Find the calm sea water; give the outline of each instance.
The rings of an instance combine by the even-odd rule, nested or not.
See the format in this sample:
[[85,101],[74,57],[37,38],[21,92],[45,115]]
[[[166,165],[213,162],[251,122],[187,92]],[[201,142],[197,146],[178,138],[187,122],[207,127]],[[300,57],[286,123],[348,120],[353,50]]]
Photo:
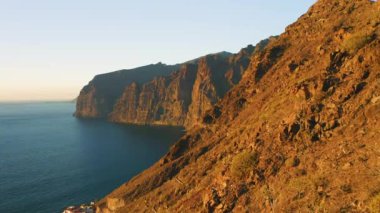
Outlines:
[[171,127],[152,127],[117,125],[98,120],[85,120],[77,119],[72,116],[76,106],[72,103],[25,103],[11,104],[0,104],[0,212],[12,213],[17,212],[49,213],[60,212],[65,206],[87,202],[101,198],[126,181],[151,165],[167,152],[169,148],[182,134],[182,129]]

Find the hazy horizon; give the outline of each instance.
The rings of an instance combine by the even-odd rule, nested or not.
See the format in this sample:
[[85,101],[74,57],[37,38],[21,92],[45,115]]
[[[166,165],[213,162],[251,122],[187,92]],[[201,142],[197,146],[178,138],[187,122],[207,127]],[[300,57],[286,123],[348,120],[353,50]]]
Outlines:
[[67,101],[75,99],[83,86],[89,82],[95,75],[122,69],[127,69],[160,62],[167,64],[174,64],[187,61],[203,55],[222,51],[235,52],[250,44],[255,44],[259,41],[273,35],[281,34],[287,25],[291,24],[313,4],[315,0],[300,1],[292,0],[285,2],[257,0],[249,1],[240,0],[204,1],[196,0],[191,2],[168,0],[157,2],[143,0],[138,2],[113,0],[109,1],[77,1],[53,2],[46,0],[27,1],[22,0],[3,3],[0,9],[0,63],[0,102],[39,101]]

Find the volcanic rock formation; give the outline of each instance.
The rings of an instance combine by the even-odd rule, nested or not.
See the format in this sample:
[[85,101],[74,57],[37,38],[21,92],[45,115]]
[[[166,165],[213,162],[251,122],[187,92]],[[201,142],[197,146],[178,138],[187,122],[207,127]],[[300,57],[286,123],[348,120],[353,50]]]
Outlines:
[[95,76],[93,80],[81,90],[80,94],[77,99],[76,111],[74,115],[78,117],[95,118],[103,118],[108,116],[108,115],[113,109],[114,104],[121,95],[125,87],[134,82],[142,84],[152,80],[155,76],[163,76],[168,75],[179,67],[179,65],[168,66],[161,63],[154,64],[129,70],[122,70]]
[[[271,41],[263,50],[252,55],[248,67],[239,83],[235,86],[202,117],[203,127],[190,129],[170,150],[160,161],[117,189],[96,204],[99,212],[379,212],[380,190],[380,3],[366,0],[320,0],[294,24],[290,25],[280,37]],[[147,100],[145,91],[175,82],[170,88],[174,90],[182,79],[191,76],[198,91],[204,88],[209,92],[192,95],[192,101],[201,100],[203,94],[217,93],[226,89],[215,86],[202,86],[197,80],[209,73],[205,67],[210,67],[215,58],[199,60],[198,66],[182,67],[178,78],[157,79],[143,88],[134,83],[127,88],[130,93],[122,95],[125,100],[137,100],[143,103]],[[164,100],[173,100],[179,110],[172,110],[171,116],[185,122],[189,117],[181,116],[182,106],[189,104],[191,111],[197,111],[199,106],[208,102],[199,103],[177,102],[175,97],[190,97],[185,94],[156,90],[157,94],[166,94]],[[136,108],[137,101],[128,101],[128,108]],[[132,110],[129,117],[140,117]],[[201,68],[197,75],[189,73]],[[162,103],[163,112],[167,106]]]
[[204,113],[208,110],[231,88],[239,82],[244,72],[247,68],[250,62],[250,56],[254,53],[258,52],[265,47],[269,40],[267,39],[254,46],[249,46],[243,49],[237,54],[233,54],[225,52],[208,55],[179,65],[169,66],[161,64],[151,65],[131,70],[124,70],[97,76],[86,86],[82,90],[77,101],[77,110],[75,114],[78,117],[106,117],[111,121],[121,123],[166,125],[185,126],[188,128],[199,124]]

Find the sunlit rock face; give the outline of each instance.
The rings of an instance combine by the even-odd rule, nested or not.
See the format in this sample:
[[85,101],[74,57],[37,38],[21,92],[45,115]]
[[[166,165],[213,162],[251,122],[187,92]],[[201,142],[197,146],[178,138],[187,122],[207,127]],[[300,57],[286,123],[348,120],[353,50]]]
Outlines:
[[259,51],[268,43],[269,39],[261,42],[255,47],[251,45],[243,49],[238,54],[233,54],[226,52],[212,54],[181,64],[173,66],[169,66],[161,64],[151,65],[131,70],[125,70],[97,76],[86,86],[82,90],[77,101],[77,110],[75,115],[79,117],[96,118],[108,118],[111,122],[138,124],[169,125],[192,127],[192,126],[201,125],[202,116],[208,110],[219,100],[236,84],[240,81],[244,72],[248,67],[251,55],[255,52]]
[[112,111],[115,104],[122,94],[125,88],[133,82],[142,84],[150,81],[157,76],[166,76],[178,69],[179,65],[170,66],[160,63],[128,70],[122,70],[110,73],[103,74],[95,76],[93,80],[81,90],[80,94],[77,99],[77,103],[75,116],[89,118],[106,118],[111,111]]

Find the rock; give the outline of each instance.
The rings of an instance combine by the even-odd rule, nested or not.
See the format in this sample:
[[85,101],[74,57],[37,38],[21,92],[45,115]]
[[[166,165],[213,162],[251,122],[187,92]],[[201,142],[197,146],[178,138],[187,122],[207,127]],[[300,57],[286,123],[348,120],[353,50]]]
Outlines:
[[347,193],[351,193],[352,192],[352,188],[351,185],[347,184],[345,184],[340,187],[343,192]]
[[358,158],[361,162],[365,162],[368,161],[369,157],[367,155],[363,154],[358,157]]
[[371,103],[374,104],[375,104],[379,102],[380,100],[380,96],[374,96],[373,98],[372,96]]
[[320,194],[321,194],[325,191],[324,190],[323,186],[318,186],[317,188],[317,192]]
[[122,94],[126,86],[130,85],[133,82],[140,84],[151,81],[155,77],[168,75],[175,70],[179,68],[179,65],[170,66],[159,63],[128,70],[122,70],[95,76],[91,82],[82,89],[77,99],[76,111],[74,115],[77,117],[94,118],[106,118],[110,112],[112,112],[114,106],[118,99]]
[[298,157],[294,157],[293,160],[292,166],[295,167],[297,167],[300,163],[300,159]]
[[112,211],[114,211],[121,207],[125,205],[125,203],[123,199],[119,198],[107,198],[107,208]]
[[353,165],[349,162],[348,162],[344,164],[342,168],[343,170],[347,170],[351,168],[350,167]]
[[362,82],[356,85],[354,93],[357,94],[361,92],[367,84],[366,82]]
[[[203,115],[234,85],[239,82],[250,61],[250,55],[255,51],[257,51],[266,45],[267,41],[265,40],[258,44],[257,48],[250,46],[233,55],[225,52],[205,56],[179,65],[169,66],[161,64],[151,65],[130,70],[124,70],[97,76],[87,86],[82,89],[77,101],[77,109],[75,115],[78,117],[108,117],[110,121],[120,123],[151,124],[185,126],[189,128],[198,124],[202,123]],[[216,117],[220,116],[220,111],[214,110]]]

